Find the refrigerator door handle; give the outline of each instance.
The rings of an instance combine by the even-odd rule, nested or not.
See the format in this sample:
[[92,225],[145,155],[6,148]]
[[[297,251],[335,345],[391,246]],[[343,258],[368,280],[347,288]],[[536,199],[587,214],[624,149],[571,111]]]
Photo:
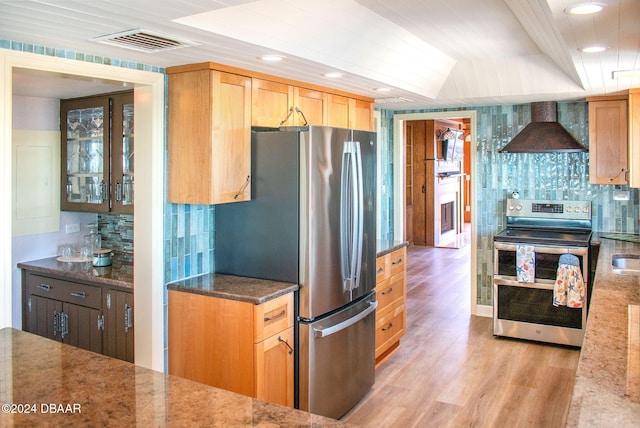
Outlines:
[[329,336],[347,328],[355,324],[373,312],[377,308],[378,302],[374,301],[369,303],[369,305],[366,309],[354,316],[344,321],[327,328],[313,328],[314,336],[320,338]]
[[359,142],[348,141],[344,143],[342,163],[341,187],[340,222],[341,263],[344,291],[350,291],[358,287],[361,270],[363,232],[363,187],[362,160]]

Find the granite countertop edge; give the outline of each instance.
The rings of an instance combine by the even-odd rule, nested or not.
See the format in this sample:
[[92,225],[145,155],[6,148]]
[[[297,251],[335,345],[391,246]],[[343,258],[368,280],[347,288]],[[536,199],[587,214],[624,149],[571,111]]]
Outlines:
[[286,294],[294,292],[299,288],[297,284],[284,282],[239,276],[216,273],[207,273],[171,282],[166,285],[168,290],[184,292],[251,303],[258,305]]
[[[592,427],[631,426],[640,421],[640,369],[637,361],[629,361],[629,354],[633,341],[638,339],[629,336],[629,316],[630,306],[640,306],[640,276],[615,274],[611,266],[611,259],[614,254],[640,254],[640,244],[620,240],[608,239],[601,234],[594,234],[595,242],[600,244],[597,266],[595,273],[585,336],[580,354],[567,422],[568,427]],[[640,359],[640,352],[636,355],[633,359]]]
[[382,240],[377,240],[377,252],[376,257],[380,257],[399,249],[408,246],[408,241]]
[[[101,267],[94,267],[90,264],[85,267],[83,263],[58,262],[56,257],[47,258],[31,261],[19,262],[16,266],[20,269],[55,277],[63,280],[76,281],[93,285],[115,287],[130,291],[134,290],[133,272],[129,275],[122,275],[122,278],[113,278],[108,276],[111,271],[120,269],[124,264],[120,262],[119,257],[114,257],[111,266]],[[126,264],[133,266],[132,262]]]

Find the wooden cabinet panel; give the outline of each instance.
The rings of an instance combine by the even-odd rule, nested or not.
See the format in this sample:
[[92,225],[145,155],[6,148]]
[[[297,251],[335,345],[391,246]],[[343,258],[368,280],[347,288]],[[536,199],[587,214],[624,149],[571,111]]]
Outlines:
[[133,292],[50,277],[24,270],[22,274],[23,300],[23,329],[32,333],[88,350],[134,363]]
[[353,111],[353,121],[351,125],[354,129],[364,130],[375,131],[374,123],[374,119],[373,112],[374,112],[373,103],[357,99],[353,99],[351,108]]
[[175,203],[200,204],[212,204],[245,201],[250,199],[250,164],[251,78],[207,69],[169,74],[168,141],[168,201]]
[[376,347],[375,356],[377,360],[381,357],[384,357],[385,352],[392,348],[397,343],[404,334],[405,328],[405,305],[403,304],[393,307],[393,310],[382,315],[376,320]]
[[327,112],[327,94],[320,91],[307,89],[298,87],[294,87],[294,106],[298,108],[302,113],[294,112],[294,124],[302,126],[306,124],[313,125],[323,125],[327,122],[326,118]]
[[294,125],[295,112],[291,112],[293,105],[293,87],[287,84],[254,78],[252,80],[251,113],[252,117],[251,122],[252,126],[277,128],[281,126]]
[[377,364],[381,363],[400,346],[400,339],[405,335],[406,313],[405,309],[406,295],[406,247],[402,247],[377,258],[376,263],[377,268],[376,285],[376,292],[378,303],[376,314],[376,348],[375,355]]
[[594,184],[626,184],[628,163],[628,129],[627,98],[619,100],[589,101],[589,160],[590,182]]
[[293,353],[288,352],[293,349],[293,293],[288,294],[259,305],[185,292],[169,290],[169,329],[168,333],[169,373],[210,385],[281,404],[293,406]]
[[134,347],[134,331],[133,308],[133,293],[113,289],[105,288],[103,291],[103,295],[104,306],[103,310],[104,320],[104,343],[103,354],[126,361],[134,362],[135,358]]
[[256,398],[262,400],[287,406],[292,408],[294,404],[294,381],[293,377],[294,371],[294,360],[293,349],[294,339],[293,326],[262,341],[257,343],[255,352],[256,358]]
[[346,97],[332,94],[327,94],[327,125],[332,127],[349,128],[351,123],[350,118],[350,99]]
[[133,155],[133,91],[122,92],[75,99],[61,100],[61,206],[62,210],[92,212],[105,212],[133,214]]

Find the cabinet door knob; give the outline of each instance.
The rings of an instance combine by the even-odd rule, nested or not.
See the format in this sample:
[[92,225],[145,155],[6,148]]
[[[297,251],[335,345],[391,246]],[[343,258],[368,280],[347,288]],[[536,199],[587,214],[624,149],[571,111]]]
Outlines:
[[391,287],[386,290],[381,292],[382,295],[386,295],[391,293],[393,290],[393,288]]

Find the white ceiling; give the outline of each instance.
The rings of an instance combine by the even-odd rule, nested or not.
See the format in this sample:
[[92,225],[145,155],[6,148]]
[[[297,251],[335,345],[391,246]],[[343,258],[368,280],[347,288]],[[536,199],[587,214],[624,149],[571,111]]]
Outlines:
[[[565,8],[582,0],[144,0],[60,1],[0,0],[0,38],[164,67],[199,62],[212,61],[339,89],[376,98],[379,106],[392,109],[431,108],[523,103],[534,101],[582,99],[589,95],[609,93],[640,86],[640,78],[612,80],[611,71],[640,68],[640,0],[596,0],[606,5],[602,12],[589,16],[570,16],[563,12]],[[14,94],[63,98],[123,88],[108,82],[93,82],[69,77],[17,72],[14,77]],[[172,37],[197,42],[194,46],[153,53],[146,53],[89,41],[96,37],[138,28]],[[280,53],[287,58],[275,65],[261,62],[256,57],[266,53]],[[603,53],[585,54],[577,49],[591,44],[603,44],[609,48]],[[341,79],[327,79],[322,72],[338,70],[346,73]],[[391,90],[383,94],[374,90],[385,86]]]

